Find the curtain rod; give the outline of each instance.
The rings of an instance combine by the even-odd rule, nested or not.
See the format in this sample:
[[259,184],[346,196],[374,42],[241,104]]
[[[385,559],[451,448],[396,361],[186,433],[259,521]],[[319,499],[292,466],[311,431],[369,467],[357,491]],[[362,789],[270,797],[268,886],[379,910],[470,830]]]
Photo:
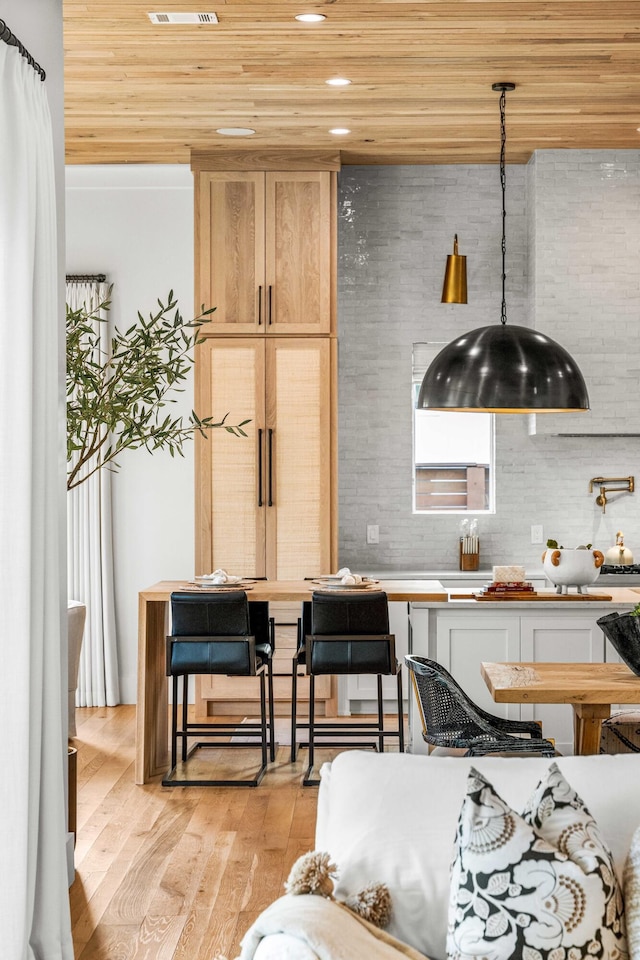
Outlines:
[[9,45],[16,46],[21,54],[35,70],[44,82],[46,75],[44,70],[34,59],[18,38],[12,32],[4,20],[0,19],[0,39]]
[[89,282],[96,282],[101,283],[106,282],[106,274],[85,275],[67,274],[66,277],[66,282],[76,283]]

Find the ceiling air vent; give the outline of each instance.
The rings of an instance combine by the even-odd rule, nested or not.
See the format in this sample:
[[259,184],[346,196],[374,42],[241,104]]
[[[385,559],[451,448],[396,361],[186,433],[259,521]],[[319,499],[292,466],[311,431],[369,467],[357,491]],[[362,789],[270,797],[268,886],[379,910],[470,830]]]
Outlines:
[[169,12],[151,12],[147,14],[153,24],[195,24],[218,23],[218,19],[216,14],[212,12],[205,13]]

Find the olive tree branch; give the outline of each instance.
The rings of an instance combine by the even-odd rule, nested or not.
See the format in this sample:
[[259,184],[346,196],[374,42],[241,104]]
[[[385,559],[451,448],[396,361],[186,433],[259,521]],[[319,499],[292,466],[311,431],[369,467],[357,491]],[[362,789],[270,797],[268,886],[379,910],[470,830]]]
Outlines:
[[227,423],[228,412],[221,420],[200,416],[194,411],[187,417],[170,415],[165,408],[176,401],[170,393],[181,392],[193,365],[193,348],[204,340],[200,333],[202,325],[208,322],[213,309],[204,310],[193,320],[185,321],[177,307],[177,302],[171,290],[165,303],[158,299],[158,309],[146,318],[139,312],[135,322],[124,333],[115,327],[107,351],[102,345],[100,325],[106,322],[104,314],[110,307],[110,289],[106,298],[94,307],[74,310],[67,306],[66,322],[67,340],[67,489],[74,489],[104,466],[118,470],[117,459],[123,450],[144,447],[150,452],[166,448],[172,456],[184,456],[183,444],[197,432],[206,438],[210,429],[223,428],[236,436],[248,436],[243,428],[250,420],[232,424]]

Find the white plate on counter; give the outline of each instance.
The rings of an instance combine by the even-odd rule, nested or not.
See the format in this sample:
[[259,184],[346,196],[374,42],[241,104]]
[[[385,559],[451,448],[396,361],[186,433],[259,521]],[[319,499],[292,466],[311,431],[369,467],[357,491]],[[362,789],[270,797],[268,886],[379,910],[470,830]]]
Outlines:
[[233,589],[242,588],[249,585],[252,585],[257,581],[240,577],[229,577],[225,582],[219,583],[215,583],[212,579],[202,576],[196,576],[190,584],[213,589],[219,588]]
[[326,590],[344,590],[348,591],[355,590],[365,590],[379,583],[380,581],[369,578],[363,578],[361,582],[352,584],[346,583],[342,583],[342,578],[338,579],[334,578],[323,578],[311,581]]

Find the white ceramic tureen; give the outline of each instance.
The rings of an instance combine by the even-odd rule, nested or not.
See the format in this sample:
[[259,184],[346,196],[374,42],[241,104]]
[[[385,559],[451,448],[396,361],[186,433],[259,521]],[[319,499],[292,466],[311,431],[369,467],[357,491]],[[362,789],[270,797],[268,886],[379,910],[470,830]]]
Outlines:
[[578,593],[583,592],[582,588],[595,582],[600,574],[600,568],[604,561],[604,556],[600,551],[591,549],[591,545],[583,546],[573,549],[559,547],[550,541],[547,549],[543,554],[542,559],[544,572],[548,578],[557,588],[557,593],[568,592],[569,586],[576,586]]

